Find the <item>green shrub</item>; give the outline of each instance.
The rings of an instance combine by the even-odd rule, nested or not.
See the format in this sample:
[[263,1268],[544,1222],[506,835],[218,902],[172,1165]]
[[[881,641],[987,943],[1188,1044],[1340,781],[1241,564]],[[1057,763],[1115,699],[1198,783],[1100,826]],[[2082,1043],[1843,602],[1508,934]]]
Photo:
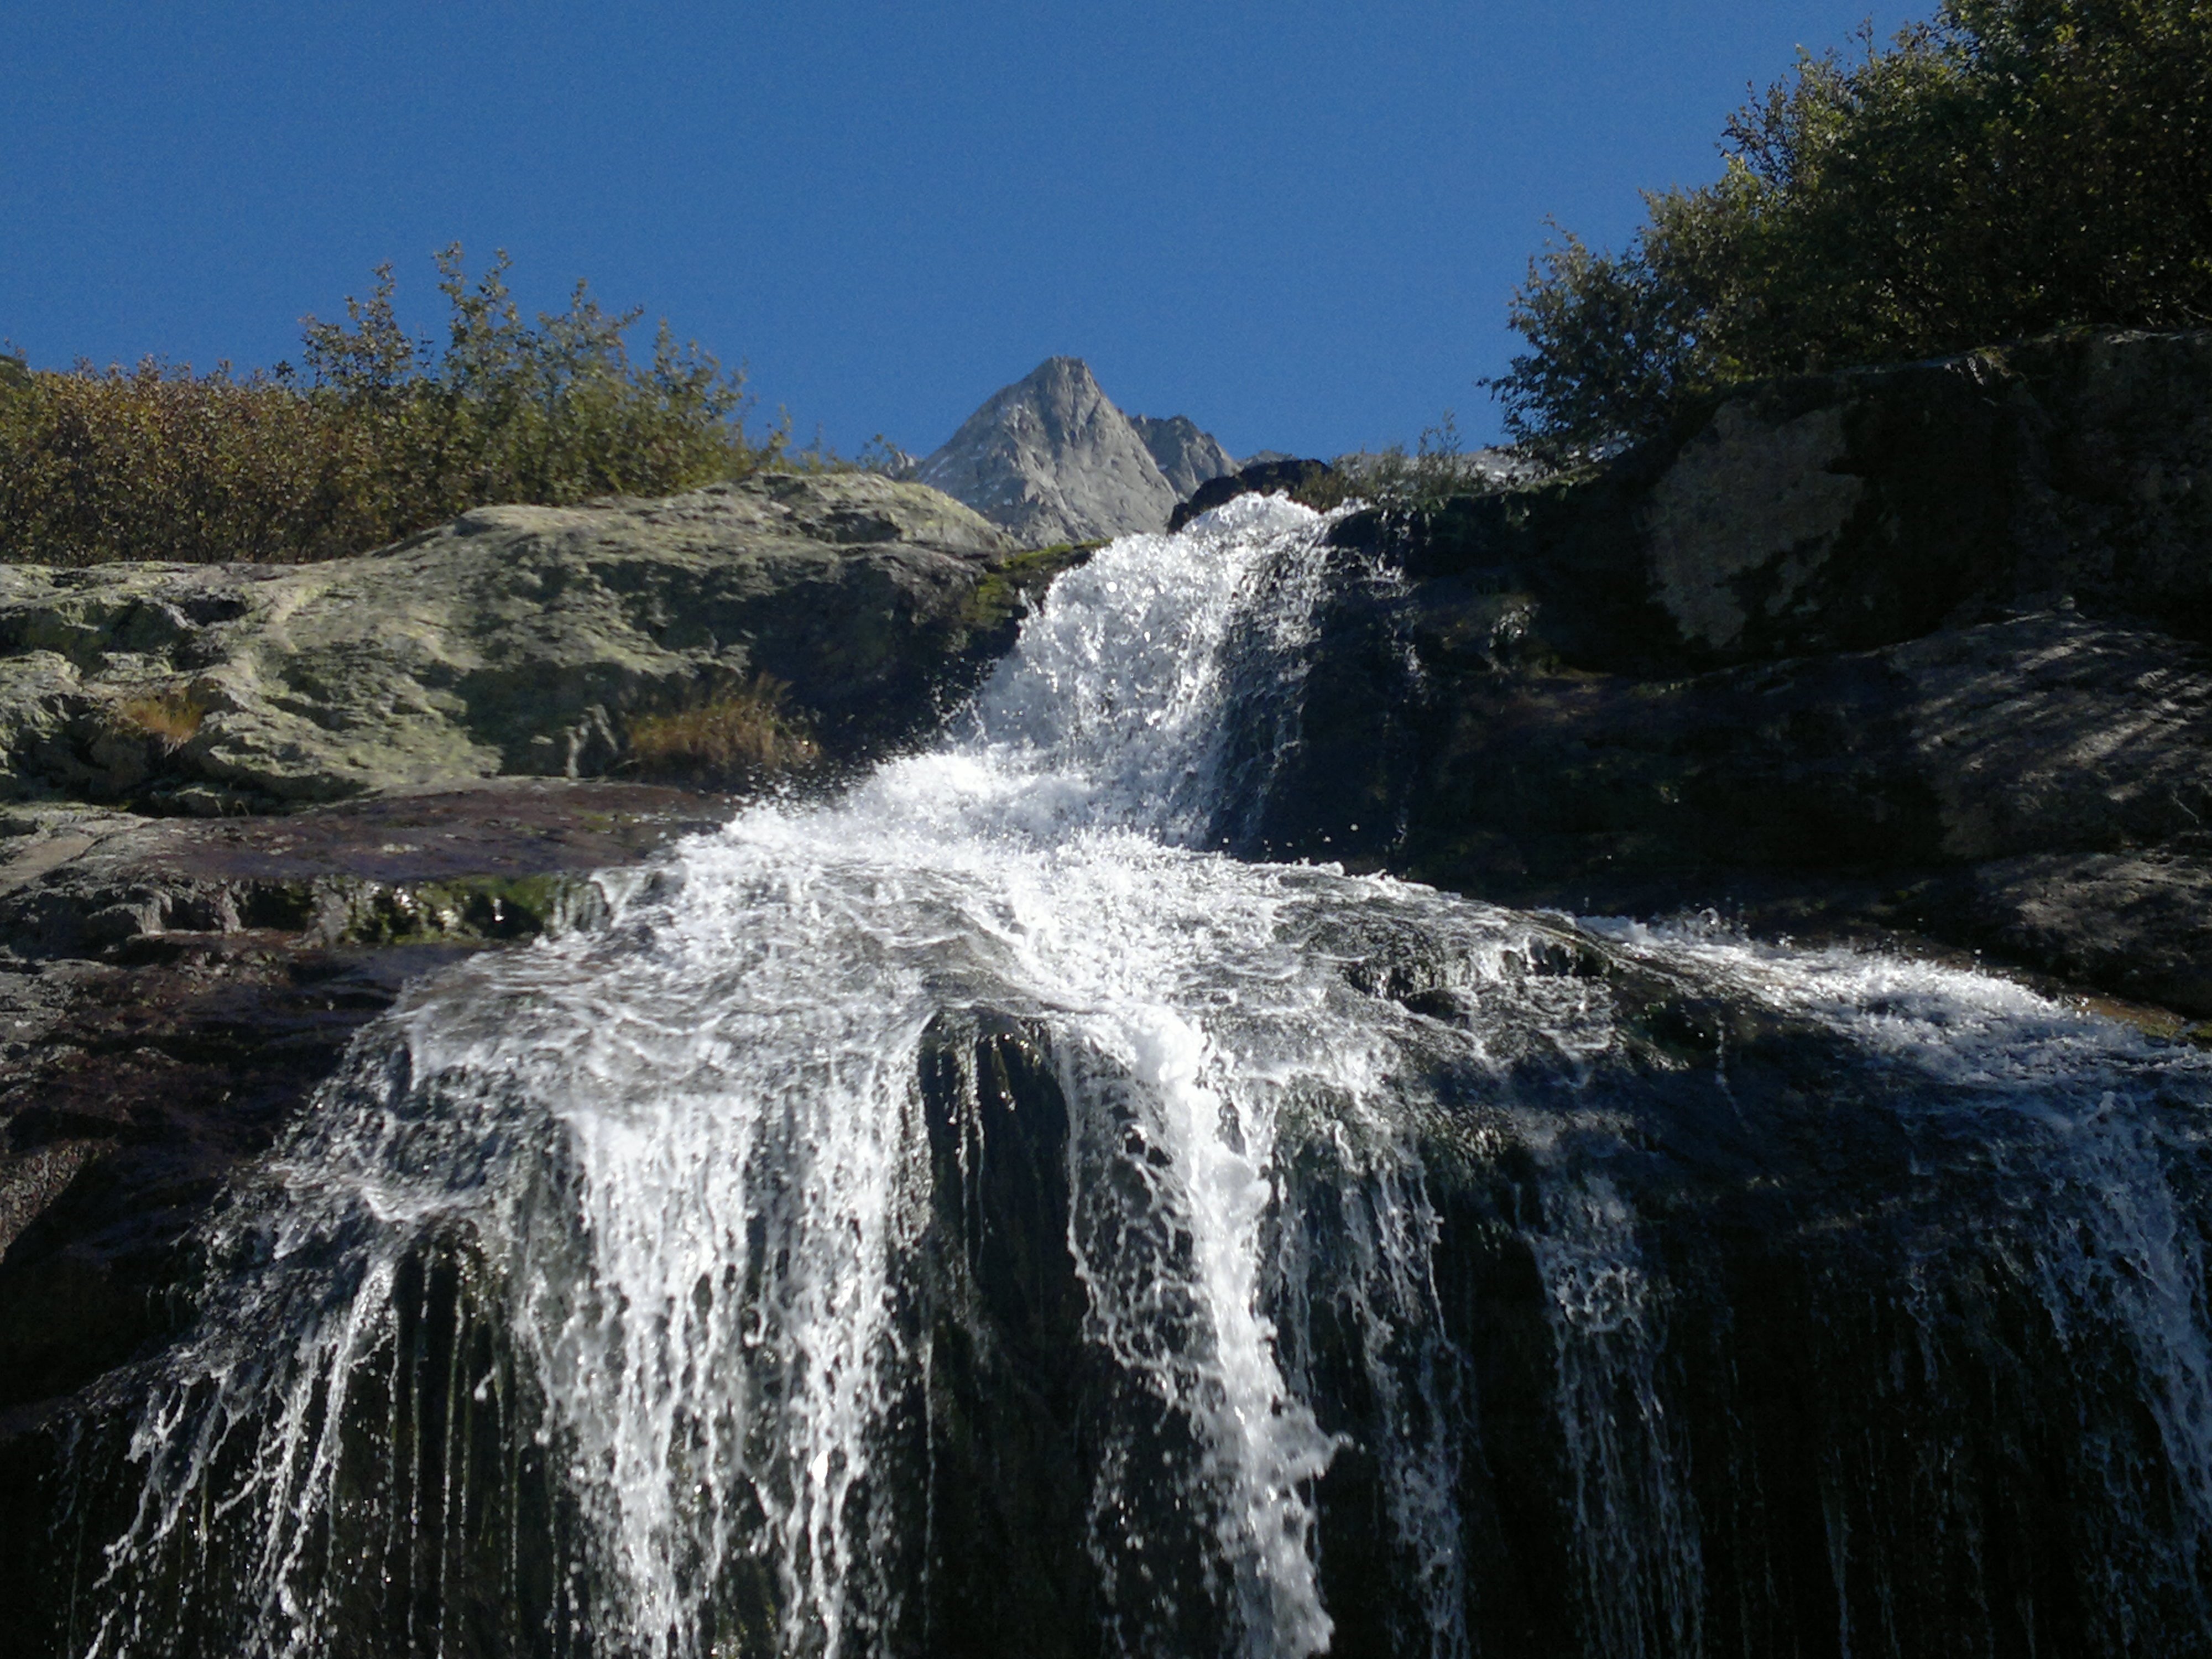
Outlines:
[[391,267],[380,267],[368,299],[348,299],[344,322],[303,321],[303,366],[237,376],[226,365],[204,376],[149,360],[136,368],[0,374],[0,558],[72,566],[126,559],[305,561],[360,552],[490,502],[564,504],[608,494],[659,495],[755,470],[780,453],[782,434],[748,440],[743,377],[660,328],[649,363],[631,363],[623,340],[641,313],[604,312],[580,282],[566,312],[524,323],[505,285],[506,255],[471,283],[454,246],[436,260],[450,314],[442,349],[409,338],[394,317]]
[[1344,456],[1329,466],[1309,468],[1301,482],[1289,492],[1296,501],[1325,513],[1355,499],[1395,511],[1431,512],[1450,498],[1484,486],[1482,474],[1472,465],[1463,448],[1453,411],[1447,410],[1437,423],[1421,433],[1416,449],[1410,455],[1401,443],[1393,443],[1381,451]]
[[1934,22],[1905,29],[1885,51],[1866,37],[1859,60],[1802,55],[1795,72],[1734,116],[1725,128],[1723,176],[1711,186],[1647,193],[1648,221],[1620,254],[1599,254],[1566,235],[1533,263],[1510,317],[1531,349],[1495,381],[1513,437],[1558,455],[1650,434],[1691,400],[1748,378],[1948,353],[2074,325],[2175,328],[2212,324],[2212,9],[2199,0],[1949,0]]

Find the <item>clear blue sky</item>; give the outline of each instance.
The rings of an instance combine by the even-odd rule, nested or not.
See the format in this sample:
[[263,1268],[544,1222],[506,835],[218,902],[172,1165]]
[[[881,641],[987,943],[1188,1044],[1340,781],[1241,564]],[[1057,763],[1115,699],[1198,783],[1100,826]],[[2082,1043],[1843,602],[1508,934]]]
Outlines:
[[[420,330],[438,318],[429,251],[458,239],[475,263],[504,246],[526,305],[557,307],[577,276],[750,369],[754,390],[848,452],[879,430],[917,452],[934,447],[988,393],[1056,352],[1085,356],[1125,409],[1192,415],[1239,453],[1266,447],[1322,453],[1414,437],[1448,407],[1471,439],[1495,432],[1494,409],[1474,382],[1511,354],[1504,307],[1551,215],[1595,241],[1618,241],[1639,219],[1638,187],[1712,178],[1719,125],[1747,90],[1784,72],[1796,46],[1840,46],[1869,10],[1865,0],[1607,0],[1222,3],[748,0],[612,6],[453,1],[11,3],[0,8],[0,331],[42,367],[139,357],[253,366],[295,355],[301,313],[337,314],[380,259],[398,264],[403,316]],[[1875,10],[1885,32],[1916,11]]]

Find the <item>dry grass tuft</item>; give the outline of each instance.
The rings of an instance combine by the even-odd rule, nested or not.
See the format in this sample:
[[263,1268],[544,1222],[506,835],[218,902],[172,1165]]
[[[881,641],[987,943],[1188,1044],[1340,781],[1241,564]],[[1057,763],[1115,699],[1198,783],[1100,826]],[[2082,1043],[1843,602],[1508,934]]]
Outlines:
[[820,750],[800,720],[783,708],[784,684],[762,674],[750,684],[691,708],[633,717],[627,730],[627,768],[645,777],[723,788],[750,788],[812,767],[820,758]]
[[189,688],[172,687],[123,699],[114,706],[113,715],[118,726],[153,737],[161,744],[165,752],[173,753],[198,733],[208,709],[194,699]]

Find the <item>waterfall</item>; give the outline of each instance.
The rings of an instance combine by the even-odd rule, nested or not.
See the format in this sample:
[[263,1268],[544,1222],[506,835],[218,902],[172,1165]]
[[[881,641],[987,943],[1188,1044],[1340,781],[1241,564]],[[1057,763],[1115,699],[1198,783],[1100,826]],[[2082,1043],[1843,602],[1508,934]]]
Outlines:
[[2191,1652],[2211,1638],[2212,1362],[2204,1270],[2207,1062],[1988,975],[1870,953],[1772,947],[1708,928],[1524,915],[1326,866],[1255,864],[1225,853],[1296,741],[1304,658],[1333,576],[1327,520],[1278,498],[1242,497],[1175,536],[1126,537],[1063,577],[953,734],[823,803],[766,802],[610,890],[606,926],[466,963],[423,985],[361,1042],[289,1139],[210,1224],[198,1322],[73,1454],[82,1531],[58,1650],[87,1659],[208,1653],[666,1656],[953,1652],[1569,1654]]

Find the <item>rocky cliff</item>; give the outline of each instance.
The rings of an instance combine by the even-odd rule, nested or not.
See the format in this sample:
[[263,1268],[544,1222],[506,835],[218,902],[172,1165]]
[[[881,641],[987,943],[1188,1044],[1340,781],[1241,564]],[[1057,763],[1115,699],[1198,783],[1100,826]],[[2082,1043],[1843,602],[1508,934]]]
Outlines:
[[1082,360],[1056,356],[986,401],[947,443],[921,463],[919,480],[965,503],[1029,548],[1164,528],[1178,500],[1199,482],[1231,469],[1222,447],[1183,416],[1164,420],[1127,416],[1110,403]]
[[31,1401],[70,1393],[167,1333],[184,1237],[240,1162],[264,1152],[339,1060],[352,1033],[422,975],[474,951],[603,916],[607,872],[728,817],[736,798],[637,782],[636,721],[781,681],[783,713],[832,763],[859,763],[919,731],[1011,641],[1013,619],[1056,562],[1016,556],[1004,534],[936,491],[865,475],[765,477],[662,501],[484,509],[378,554],[313,567],[119,565],[76,571],[0,564],[0,1449]]
[[1351,857],[1508,902],[1643,915],[1690,905],[1784,932],[1892,930],[1932,939],[2203,1017],[2212,1016],[2212,335],[2067,337],[1932,364],[1794,380],[1757,387],[1703,411],[1663,441],[1578,475],[1462,499],[1416,520],[1365,513],[1338,526],[1346,570],[1310,672],[1304,750],[1275,796],[1258,842],[1272,851]]
[[[1930,941],[2137,1003],[2130,1017],[2179,1033],[2212,1006],[2212,336],[2070,338],[1940,363],[1755,387],[1600,469],[1462,497],[1425,516],[1359,513],[1337,525],[1338,569],[1307,663],[1301,727],[1243,851],[1382,867],[1507,902],[1647,915],[1692,908],[1771,931]],[[0,1477],[57,1403],[173,1333],[188,1235],[240,1164],[268,1148],[366,1023],[422,974],[470,951],[592,921],[617,866],[728,814],[732,799],[625,782],[630,720],[772,675],[830,757],[856,764],[915,732],[1010,638],[1012,618],[1056,567],[930,489],[848,476],[755,480],[662,501],[489,510],[365,559],[313,568],[137,566],[70,573],[0,565]],[[1723,1052],[1710,1009],[1638,994],[1666,1043]],[[1354,939],[1329,948],[1387,980],[1389,951]],[[1809,1070],[1772,1099],[1815,1101],[1822,1072]],[[1727,1065],[1765,1063],[1731,1030]]]

